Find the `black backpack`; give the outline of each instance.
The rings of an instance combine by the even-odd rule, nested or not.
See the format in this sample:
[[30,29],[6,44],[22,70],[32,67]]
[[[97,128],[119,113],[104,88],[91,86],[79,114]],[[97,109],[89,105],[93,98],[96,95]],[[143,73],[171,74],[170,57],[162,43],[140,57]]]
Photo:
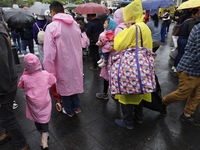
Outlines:
[[24,39],[29,40],[27,39],[32,39],[33,37],[33,29],[31,28],[23,28],[24,34]]
[[157,76],[155,74],[156,86],[156,92],[152,92],[151,95],[152,98],[152,102],[148,102],[143,100],[143,106],[147,108],[155,111],[159,111],[162,104],[161,89],[160,84],[159,84]]

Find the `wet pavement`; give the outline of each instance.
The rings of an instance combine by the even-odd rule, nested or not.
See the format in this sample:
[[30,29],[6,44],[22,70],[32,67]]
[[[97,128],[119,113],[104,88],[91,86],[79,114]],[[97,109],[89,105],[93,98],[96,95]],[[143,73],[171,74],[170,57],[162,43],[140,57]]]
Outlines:
[[[167,107],[168,114],[167,117],[162,117],[161,113],[144,108],[144,122],[141,124],[135,122],[133,131],[125,128],[122,128],[115,124],[114,120],[122,117],[119,101],[112,99],[109,94],[109,100],[102,100],[95,97],[95,93],[103,91],[103,79],[99,77],[100,71],[92,71],[88,69],[92,64],[91,60],[86,56],[84,56],[84,93],[80,94],[79,95],[82,107],[81,108],[82,112],[71,118],[64,114],[57,111],[55,107],[56,101],[52,99],[52,115],[49,124],[49,131],[50,135],[49,148],[51,150],[196,150],[200,149],[200,127],[195,127],[179,120],[179,117],[183,111],[185,106],[186,100],[172,104]],[[171,71],[169,63],[169,54],[173,47],[170,47],[171,39],[171,34],[168,34],[166,43],[162,44],[157,52],[155,71],[160,83],[162,91],[162,97],[177,89],[178,85],[178,76]],[[22,89],[18,89],[16,100],[19,106],[14,112],[26,138],[31,150],[39,150],[40,146],[41,136],[37,131],[33,121],[26,118],[25,109],[25,95]],[[0,146],[0,150],[13,150],[14,148],[11,140],[5,144]],[[23,57],[20,57],[21,64],[17,66],[18,74],[19,78],[22,74],[24,68],[23,61]],[[199,105],[195,112],[194,117],[198,118],[200,111]],[[0,125],[0,135],[4,130]]]

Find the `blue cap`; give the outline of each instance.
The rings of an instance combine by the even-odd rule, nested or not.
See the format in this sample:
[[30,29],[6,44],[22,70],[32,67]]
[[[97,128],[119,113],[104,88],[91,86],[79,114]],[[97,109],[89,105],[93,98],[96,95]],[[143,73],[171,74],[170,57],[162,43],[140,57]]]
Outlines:
[[154,16],[152,15],[158,14],[158,13],[157,9],[152,9],[149,13],[149,15]]

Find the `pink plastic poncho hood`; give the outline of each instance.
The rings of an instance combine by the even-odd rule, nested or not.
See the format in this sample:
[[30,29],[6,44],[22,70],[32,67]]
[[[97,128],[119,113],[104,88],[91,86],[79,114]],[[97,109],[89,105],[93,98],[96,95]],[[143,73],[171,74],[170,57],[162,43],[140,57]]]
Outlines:
[[73,17],[71,15],[67,15],[63,13],[59,13],[55,15],[54,14],[53,21],[58,20],[58,21],[62,21],[68,24],[72,24],[74,21]]
[[42,71],[42,67],[40,62],[37,56],[33,54],[29,53],[30,54],[25,55],[24,60],[24,64],[26,69],[28,73],[28,74],[32,74],[37,72]]
[[114,20],[116,21],[117,25],[116,29],[115,30],[115,35],[116,35],[120,32],[125,28],[126,28],[126,24],[123,17],[123,8],[119,8],[121,9],[116,10],[114,14]]

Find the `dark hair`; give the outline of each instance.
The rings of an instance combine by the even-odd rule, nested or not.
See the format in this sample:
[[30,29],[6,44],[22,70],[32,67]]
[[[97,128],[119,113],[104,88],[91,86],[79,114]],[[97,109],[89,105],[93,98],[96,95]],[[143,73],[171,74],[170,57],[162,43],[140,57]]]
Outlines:
[[80,28],[82,33],[86,31],[86,29],[84,25],[80,25]]
[[110,18],[108,18],[103,22],[108,21],[108,24],[110,22]]
[[80,20],[84,21],[84,17],[82,16],[78,16],[77,18],[76,16],[76,21],[79,20]]
[[167,8],[166,10],[165,8],[163,12],[167,12]]
[[64,9],[62,4],[59,2],[57,1],[55,1],[51,3],[50,6],[50,12],[52,10],[56,13],[64,13]]
[[87,17],[92,16],[92,17],[96,17],[96,14],[87,14]]
[[110,14],[112,14],[113,10],[111,8],[110,10],[109,8]]
[[184,21],[192,16],[192,13],[194,16],[197,12],[198,13],[199,10],[197,9],[199,8],[195,8],[190,11],[189,9],[185,10],[184,11],[182,16],[181,14],[180,23],[181,23],[185,22]]
[[158,15],[156,14],[155,13],[152,17],[152,18],[154,21],[154,26],[157,27],[158,27],[158,23],[159,19],[158,21]]

